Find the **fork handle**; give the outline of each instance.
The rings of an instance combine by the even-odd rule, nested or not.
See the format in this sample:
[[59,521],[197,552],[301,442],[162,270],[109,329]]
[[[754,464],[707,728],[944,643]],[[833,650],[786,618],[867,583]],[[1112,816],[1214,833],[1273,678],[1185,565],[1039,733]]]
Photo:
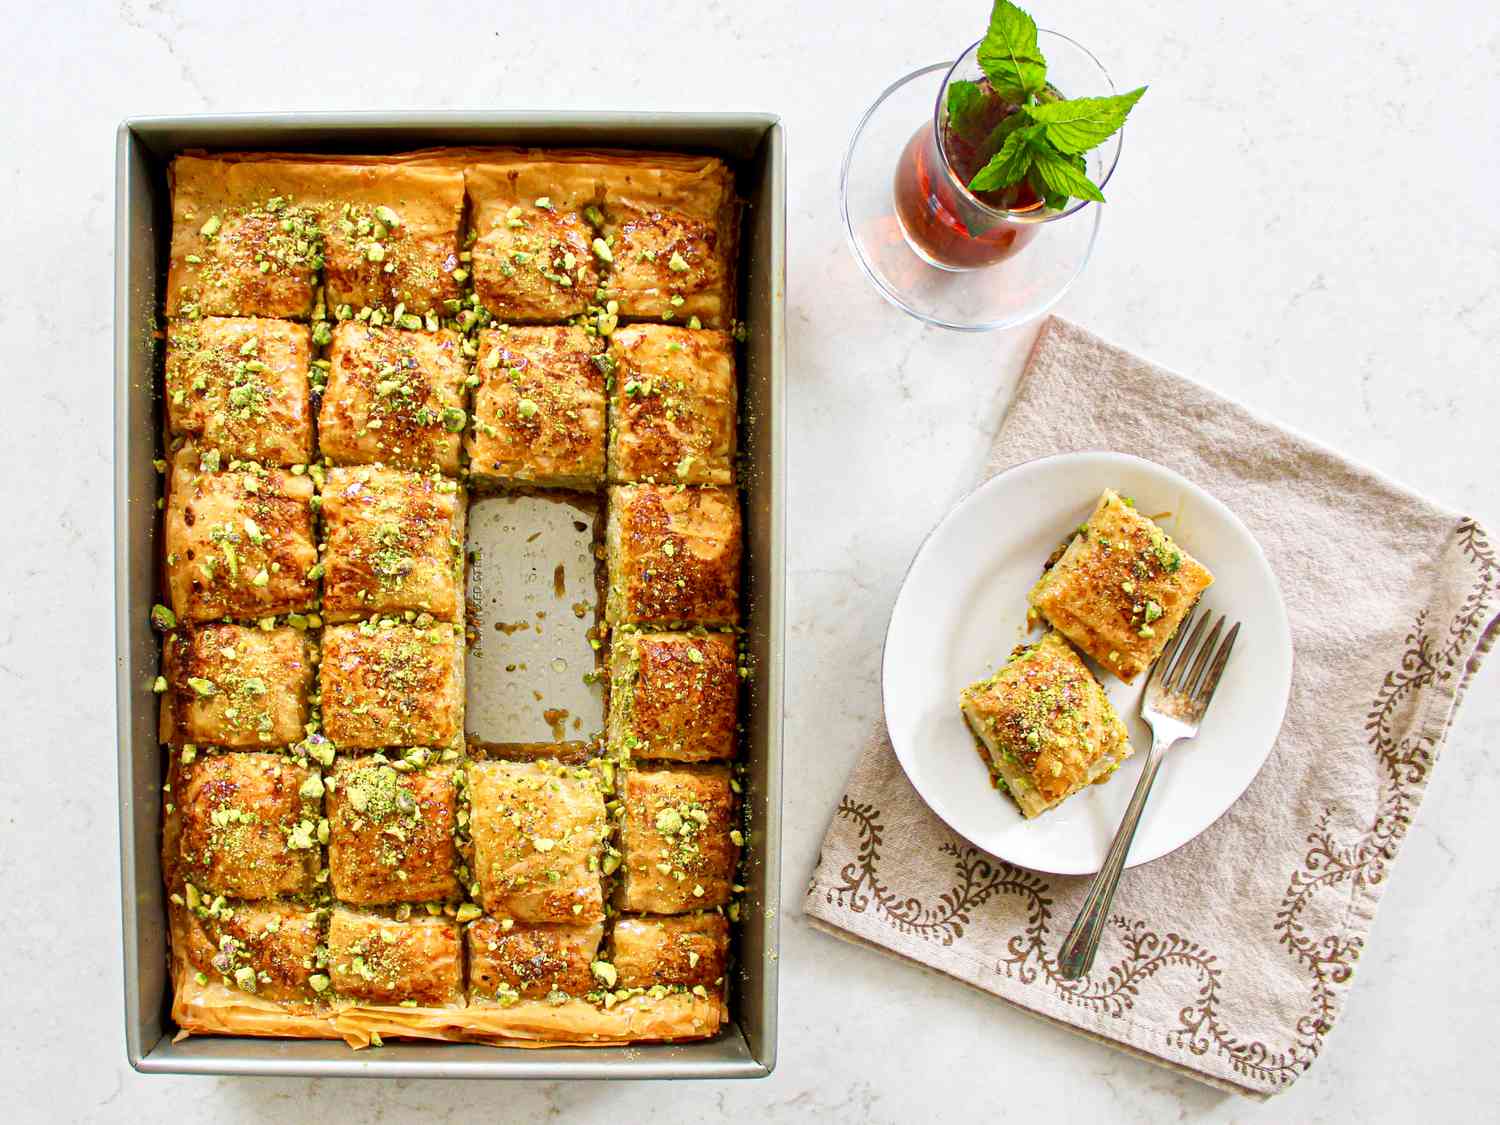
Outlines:
[[1109,912],[1137,827],[1165,753],[1173,742],[1153,733],[1152,746],[1135,790],[1102,866],[1094,878],[1077,918],[1059,950],[1059,971],[1065,979],[1076,979],[1085,975],[1092,966]]

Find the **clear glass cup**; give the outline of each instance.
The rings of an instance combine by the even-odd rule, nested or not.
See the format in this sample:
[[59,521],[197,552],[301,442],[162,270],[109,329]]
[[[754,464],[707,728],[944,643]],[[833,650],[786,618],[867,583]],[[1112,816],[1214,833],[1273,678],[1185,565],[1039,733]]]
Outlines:
[[[1088,200],[1071,199],[1063,210],[1050,210],[1038,201],[1007,208],[991,206],[971,192],[955,170],[940,140],[944,131],[949,85],[958,80],[976,81],[984,76],[977,59],[980,42],[974,43],[952,64],[938,92],[931,121],[923,123],[909,139],[896,167],[893,185],[894,210],[907,244],[925,263],[946,271],[968,271],[992,266],[1019,254],[1048,224],[1074,216],[1094,205]],[[1116,89],[1102,65],[1089,51],[1068,37],[1051,31],[1038,31],[1038,44],[1048,63],[1048,84],[1066,98],[1114,95]],[[1085,155],[1088,176],[1102,188],[1107,184],[1119,159],[1123,129]]]

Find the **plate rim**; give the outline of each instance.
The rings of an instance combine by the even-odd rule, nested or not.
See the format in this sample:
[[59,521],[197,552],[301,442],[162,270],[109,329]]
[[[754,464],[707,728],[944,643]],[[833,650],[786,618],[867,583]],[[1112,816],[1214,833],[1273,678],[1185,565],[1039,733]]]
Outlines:
[[1059,870],[1020,864],[983,846],[930,803],[909,769],[892,733],[888,679],[890,638],[900,604],[913,572],[939,532],[981,493],[1017,472],[1051,462],[1107,458],[1133,462],[1155,470],[1217,506],[1242,531],[1270,579],[1286,656],[1286,673],[1274,735],[1244,787],[1216,816],[1178,843],[1150,857],[1127,859],[1126,869],[1144,866],[1171,855],[1208,831],[1241,800],[1269,761],[1284,723],[1290,700],[1295,664],[1295,648],[1283,591],[1278,577],[1258,539],[1234,510],[1203,486],[1170,467],[1136,454],[1110,449],[1082,449],[1040,455],[1011,464],[980,481],[954,501],[921,538],[904,571],[893,600],[881,646],[880,666],[881,715],[889,742],[905,777],[926,808],[956,834],[982,851],[1016,867],[1045,874],[1064,876],[1094,875],[1096,868]]

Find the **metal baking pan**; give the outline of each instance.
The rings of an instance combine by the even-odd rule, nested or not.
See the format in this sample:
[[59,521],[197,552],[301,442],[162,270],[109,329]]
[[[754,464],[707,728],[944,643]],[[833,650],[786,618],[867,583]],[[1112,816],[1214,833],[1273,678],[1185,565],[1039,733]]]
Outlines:
[[[765,1076],[775,1066],[785,579],[785,141],[778,117],[745,113],[425,113],[252,115],[129,119],[118,130],[116,191],[115,430],[116,646],[125,1022],[128,1060],[140,1072],[337,1076],[558,1079],[724,1078]],[[618,147],[707,152],[723,156],[736,168],[738,191],[746,203],[742,232],[740,315],[748,326],[741,377],[746,553],[743,608],[757,673],[750,683],[745,721],[751,819],[750,859],[731,990],[731,1023],[715,1039],[687,1044],[589,1048],[504,1049],[480,1045],[400,1043],[356,1054],[341,1042],[195,1036],[177,1043],[169,1014],[166,929],[159,846],[164,759],[156,738],[158,643],[147,620],[157,592],[161,523],[156,510],[160,372],[155,338],[170,237],[169,160],[184,148],[326,152],[392,152],[426,147],[493,144]]]

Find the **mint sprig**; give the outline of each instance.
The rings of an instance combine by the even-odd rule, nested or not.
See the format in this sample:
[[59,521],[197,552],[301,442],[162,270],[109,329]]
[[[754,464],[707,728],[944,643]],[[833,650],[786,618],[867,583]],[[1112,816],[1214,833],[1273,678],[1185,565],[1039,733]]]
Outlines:
[[1083,153],[1099,145],[1123,125],[1130,111],[1145,92],[1145,86],[1124,94],[1106,97],[1092,97],[1057,101],[1025,107],[1026,114],[1033,121],[1044,126],[1045,135],[1053,147],[1065,154]]
[[1102,190],[1088,178],[1083,155],[1119,130],[1147,88],[1142,87],[1119,96],[1064,99],[1047,84],[1047,63],[1038,46],[1036,24],[1030,15],[1009,0],[995,0],[986,34],[978,49],[978,60],[993,93],[987,95],[979,83],[957,82],[950,84],[947,104],[950,128],[972,143],[977,123],[984,121],[994,96],[1017,107],[991,131],[980,149],[993,154],[969,183],[970,190],[977,192],[997,191],[1026,181],[1052,209],[1062,209],[1070,198],[1104,202]]
[[977,52],[981,68],[998,94],[1009,101],[1023,104],[1045,87],[1047,64],[1038,47],[1037,27],[1032,17],[1023,10],[1007,0],[998,0],[993,7],[987,32]]

